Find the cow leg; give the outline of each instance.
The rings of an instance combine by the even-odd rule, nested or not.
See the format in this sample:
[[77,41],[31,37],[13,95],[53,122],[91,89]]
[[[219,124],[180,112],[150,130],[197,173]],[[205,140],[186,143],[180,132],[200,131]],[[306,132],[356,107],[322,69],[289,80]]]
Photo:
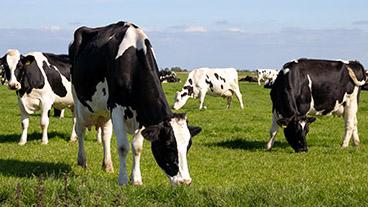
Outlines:
[[267,150],[271,150],[272,147],[274,143],[276,136],[278,132],[279,126],[276,121],[276,117],[274,113],[273,112],[272,119],[272,126],[269,132],[270,136],[270,138],[267,144],[266,148]]
[[86,127],[81,122],[79,119],[76,119],[75,130],[76,133],[78,138],[78,156],[77,163],[78,165],[84,167],[82,168],[87,168],[87,161],[84,146],[84,139]]
[[124,129],[124,111],[122,107],[120,106],[116,106],[116,107],[112,109],[112,121],[115,134],[117,138],[117,147],[119,156],[120,164],[118,183],[121,185],[128,184],[128,179],[126,167],[126,161],[127,155],[129,151],[129,144],[128,139],[126,133]]
[[112,130],[112,126],[111,119],[110,119],[101,127],[97,127],[100,129],[98,130],[102,132],[102,138],[104,153],[104,158],[102,166],[106,172],[113,172],[113,166],[111,158],[111,144]]
[[21,118],[22,130],[22,134],[20,140],[18,144],[21,145],[22,145],[26,144],[27,140],[27,133],[29,125],[29,116],[26,112],[21,110]]
[[238,87],[237,86],[235,91],[234,89],[234,92],[240,104],[241,109],[244,109],[243,100],[242,101],[242,96]]
[[227,99],[227,105],[226,109],[229,109],[231,105],[232,101],[232,96],[228,96]]
[[353,135],[352,133],[353,138],[353,142],[355,146],[359,146],[360,142],[360,141],[358,133],[358,129],[357,125],[358,125],[357,117],[355,116],[354,126]]
[[74,108],[75,107],[72,107],[70,108],[73,115],[73,124],[72,131],[70,139],[71,142],[73,142],[77,141],[77,136],[75,128],[76,128],[76,114]]
[[42,132],[42,144],[48,144],[48,138],[47,131],[49,123],[49,120],[48,113],[51,108],[51,103],[50,105],[46,104],[42,104],[41,111],[41,117],[40,124]]
[[204,106],[205,94],[206,96],[206,91],[200,91],[199,96],[200,104],[199,109],[203,109],[203,107],[207,108]]
[[143,185],[142,180],[140,168],[140,161],[141,155],[143,148],[143,141],[144,139],[142,135],[141,134],[141,130],[139,130],[139,132],[134,135],[132,143],[133,159],[133,164],[131,176],[131,181],[133,185]]
[[96,130],[96,139],[98,143],[102,143],[102,131],[101,127],[96,126],[95,128]]
[[343,140],[341,147],[344,148],[348,147],[351,138],[354,133],[356,137],[354,137],[355,142],[357,139],[359,142],[358,132],[356,128],[357,123],[356,116],[357,111],[358,107],[357,100],[357,87],[355,87],[354,91],[351,98],[346,101],[346,105],[344,110],[345,128],[345,132]]
[[64,117],[65,109],[61,109],[60,115],[60,119],[63,119]]
[[262,85],[261,84],[260,80],[261,82],[261,76],[260,78],[259,76],[257,77],[258,85]]

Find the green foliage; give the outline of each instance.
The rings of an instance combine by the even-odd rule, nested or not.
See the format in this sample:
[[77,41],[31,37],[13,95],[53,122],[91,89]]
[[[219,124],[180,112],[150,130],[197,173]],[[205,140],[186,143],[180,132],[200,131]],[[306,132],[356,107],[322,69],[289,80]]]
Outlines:
[[[180,112],[187,112],[190,124],[202,127],[203,131],[193,140],[193,144],[188,156],[190,173],[194,183],[189,187],[171,187],[166,178],[155,162],[151,152],[149,143],[145,141],[141,165],[144,185],[139,187],[129,186],[118,186],[117,181],[119,165],[115,138],[113,138],[112,151],[115,172],[110,174],[104,172],[101,167],[103,154],[102,145],[96,142],[94,130],[88,132],[85,144],[89,168],[85,170],[76,165],[78,144],[69,142],[72,123],[70,111],[66,111],[66,119],[50,118],[49,135],[49,145],[41,145],[40,141],[39,114],[33,115],[30,120],[29,139],[25,146],[18,146],[21,130],[19,113],[15,93],[3,87],[0,88],[0,187],[0,206],[185,206],[368,206],[368,175],[367,118],[368,112],[367,107],[368,97],[366,91],[362,91],[358,116],[361,141],[361,146],[340,149],[344,128],[343,119],[335,117],[318,117],[316,122],[311,125],[308,139],[309,153],[295,154],[286,141],[281,130],[272,151],[266,151],[265,147],[271,122],[271,103],[268,90],[254,83],[240,82],[241,90],[246,109],[241,110],[238,101],[234,98],[233,105],[229,110],[225,110],[227,100],[217,97],[206,96],[207,110],[198,110],[199,101],[190,99]],[[183,82],[163,84],[168,101],[172,104],[175,92],[182,87]],[[131,170],[132,158],[130,153],[127,164],[128,172]],[[186,73],[177,73],[182,80],[186,79]],[[240,79],[251,72],[239,74]]]

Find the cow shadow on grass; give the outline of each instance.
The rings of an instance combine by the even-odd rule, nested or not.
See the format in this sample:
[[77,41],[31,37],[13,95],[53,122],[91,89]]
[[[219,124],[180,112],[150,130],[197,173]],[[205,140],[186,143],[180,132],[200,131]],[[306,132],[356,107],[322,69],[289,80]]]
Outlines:
[[[0,143],[9,143],[14,142],[16,143],[20,141],[21,133],[20,131],[20,133],[4,134],[0,134]],[[55,138],[55,137],[59,137],[66,140],[69,140],[70,136],[69,134],[62,133],[54,131],[50,132],[48,132],[48,136],[49,140]],[[40,132],[32,132],[34,133],[29,133],[27,137],[27,142],[30,141],[38,140],[41,141],[42,135]]]
[[0,159],[0,175],[11,177],[32,177],[34,176],[41,177],[39,176],[60,178],[66,173],[71,172],[71,166],[63,163],[52,163],[37,161],[23,161],[11,159]]
[[[266,148],[267,141],[248,140],[240,138],[236,138],[236,139],[229,140],[211,143],[206,144],[206,146],[211,147],[220,147],[232,149],[238,149],[243,150],[254,151],[265,150]],[[284,142],[275,141],[273,147],[274,148],[285,148],[289,147],[288,143]]]

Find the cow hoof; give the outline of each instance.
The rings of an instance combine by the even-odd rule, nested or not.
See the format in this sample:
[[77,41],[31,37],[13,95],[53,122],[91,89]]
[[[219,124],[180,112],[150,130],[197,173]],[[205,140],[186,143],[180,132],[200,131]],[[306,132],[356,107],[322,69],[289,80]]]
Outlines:
[[132,182],[132,185],[135,186],[139,186],[143,185],[143,182],[141,181],[136,181]]
[[88,166],[87,167],[87,163],[85,160],[84,162],[79,160],[77,161],[77,165],[82,167],[86,169]]
[[41,144],[43,145],[47,145],[48,143],[48,141],[42,141]]
[[26,144],[26,141],[21,141],[17,144],[21,146],[22,146]]
[[349,146],[347,145],[346,145],[342,144],[341,147],[341,149],[345,149]]
[[354,146],[358,147],[360,145],[360,141],[359,140],[357,141],[353,141]]
[[106,165],[104,164],[103,163],[102,167],[105,171],[105,172],[109,173],[113,173],[114,171],[113,166],[111,163]]

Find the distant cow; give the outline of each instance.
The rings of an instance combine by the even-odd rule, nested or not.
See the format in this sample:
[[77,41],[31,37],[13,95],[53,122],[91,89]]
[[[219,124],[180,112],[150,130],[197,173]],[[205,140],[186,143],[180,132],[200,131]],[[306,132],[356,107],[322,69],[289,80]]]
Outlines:
[[252,76],[247,76],[245,77],[240,79],[239,81],[255,82],[259,81],[256,79],[258,78],[250,77]]
[[280,125],[284,128],[284,133],[287,140],[293,149],[297,152],[309,150],[307,147],[306,136],[309,130],[309,124],[317,119],[308,116],[309,114],[320,115],[334,115],[343,116],[345,121],[345,133],[342,144],[343,148],[347,147],[352,136],[355,145],[359,145],[360,141],[358,135],[357,118],[358,103],[361,85],[365,84],[366,76],[362,65],[356,61],[338,61],[306,59],[301,59],[285,64],[278,76],[271,90],[271,96],[273,107],[272,126],[270,130],[270,139],[267,145],[267,149],[271,149]]
[[180,77],[179,79],[174,71],[165,70],[161,70],[160,72],[159,70],[159,78],[161,83],[172,82],[180,82]]
[[75,107],[77,119],[76,124],[76,131],[79,139],[78,165],[86,167],[87,164],[83,141],[86,127],[96,124],[102,128],[104,147],[104,165],[106,170],[112,170],[112,166],[110,150],[110,143],[112,131],[111,126],[113,125],[117,140],[120,163],[119,184],[128,184],[128,179],[126,165],[126,160],[129,149],[127,133],[133,134],[132,146],[134,158],[131,179],[134,185],[142,185],[140,166],[140,158],[142,150],[143,138],[151,141],[151,148],[156,161],[166,174],[172,184],[190,184],[192,180],[190,176],[187,161],[187,154],[192,142],[192,138],[202,130],[198,127],[191,127],[187,125],[187,117],[183,114],[173,114],[170,109],[161,86],[158,74],[158,69],[150,42],[142,30],[133,24],[124,22],[119,22],[103,27],[95,28],[81,27],[74,32],[74,40],[69,49],[69,54],[72,60],[72,77],[73,95],[75,99]]
[[[64,55],[57,55],[48,53],[34,52],[29,53],[24,56],[20,54],[18,50],[9,49],[5,56],[0,59],[0,65],[4,68],[5,76],[9,89],[16,91],[18,98],[18,102],[21,114],[21,120],[23,131],[19,143],[20,145],[24,145],[27,141],[27,132],[29,125],[29,115],[39,110],[41,111],[41,119],[40,123],[42,131],[42,144],[47,144],[48,142],[47,130],[49,123],[48,113],[52,106],[58,109],[69,108],[73,108],[73,100],[71,92],[70,73],[70,65],[68,56]],[[76,135],[73,128],[71,139],[76,139]]]
[[256,70],[257,76],[258,85],[261,85],[260,81],[262,80],[266,81],[269,80],[267,81],[272,81],[273,83],[274,79],[275,81],[279,72],[278,70],[270,69],[258,69]]
[[243,105],[242,96],[239,89],[238,80],[238,75],[236,69],[232,68],[198,68],[190,72],[186,81],[181,91],[176,93],[174,106],[172,107],[176,110],[182,108],[189,98],[195,98],[199,97],[200,103],[199,109],[202,109],[204,106],[204,102],[205,96],[207,92],[211,95],[216,96],[227,97],[227,108],[229,108],[231,104],[233,94],[235,94],[240,103],[240,106],[243,110]]

